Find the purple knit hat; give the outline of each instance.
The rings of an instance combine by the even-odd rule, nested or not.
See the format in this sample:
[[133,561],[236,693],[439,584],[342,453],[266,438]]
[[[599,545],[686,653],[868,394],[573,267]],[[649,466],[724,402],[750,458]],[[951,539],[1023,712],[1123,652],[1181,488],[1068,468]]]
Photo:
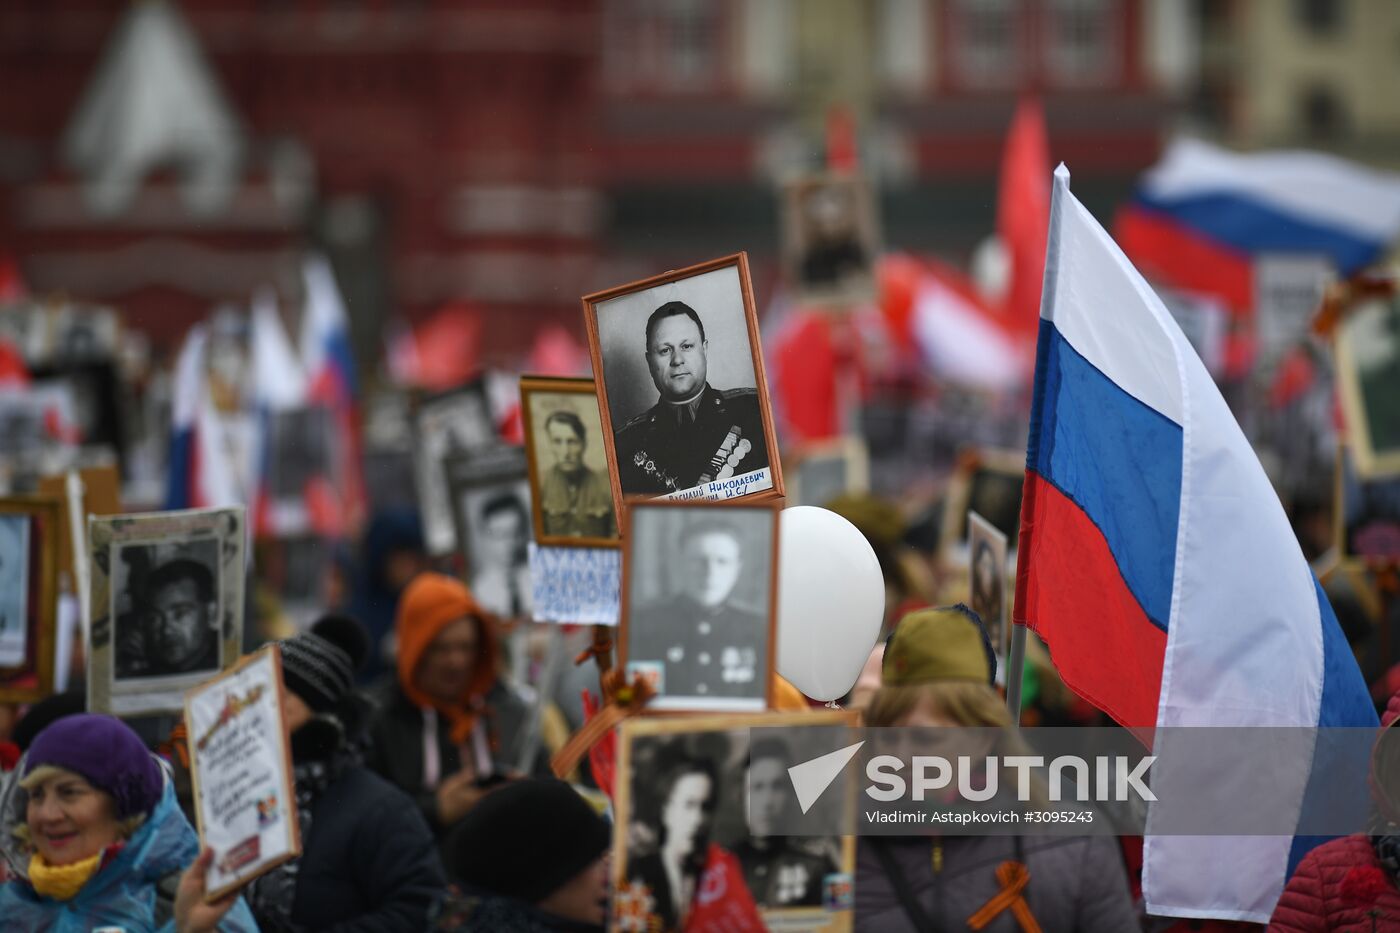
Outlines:
[[160,801],[163,789],[163,780],[160,767],[137,735],[122,721],[112,716],[84,713],[59,719],[40,732],[29,748],[26,758],[25,777],[41,766],[59,767],[80,775],[96,788],[110,794],[115,800],[118,818],[150,813]]

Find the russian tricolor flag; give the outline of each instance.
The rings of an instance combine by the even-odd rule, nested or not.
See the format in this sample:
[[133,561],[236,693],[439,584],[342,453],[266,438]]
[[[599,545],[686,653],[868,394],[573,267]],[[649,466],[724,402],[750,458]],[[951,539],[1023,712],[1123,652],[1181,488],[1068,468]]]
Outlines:
[[196,324],[187,334],[174,370],[172,392],[172,429],[167,471],[166,510],[245,505],[250,465],[241,453],[247,449],[237,419],[225,419],[216,411],[208,389],[206,366],[208,332],[206,324]]
[[1400,176],[1379,172],[1324,154],[1296,151],[1237,154],[1194,140],[1178,140],[1170,145],[1159,163],[1146,173],[1130,205],[1116,218],[1115,231],[1125,252],[1148,274],[1181,289],[1220,296],[1239,313],[1249,313],[1254,306],[1253,257],[1267,253],[1325,255],[1342,277],[1348,276],[1381,258],[1400,233]]
[[308,381],[308,401],[328,407],[334,424],[334,451],[338,489],[318,488],[307,492],[314,523],[325,533],[358,527],[367,509],[362,467],[357,400],[358,389],[347,314],[329,262],[320,256],[307,259],[303,269],[306,301],[300,337],[301,364]]
[[[1306,563],[1275,492],[1208,373],[1164,306],[1106,232],[1071,194],[1063,165],[1055,173],[1021,525],[1015,619],[1043,637],[1066,684],[1128,727],[1209,726],[1375,726],[1377,721],[1367,691],[1331,608]],[[1148,836],[1143,891],[1151,914],[1267,922],[1289,872],[1309,845],[1299,837],[1230,837]],[[1298,813],[1309,784],[1325,777],[1300,766],[1296,775],[1280,777],[1277,813]],[[1222,781],[1238,763],[1220,762]]]

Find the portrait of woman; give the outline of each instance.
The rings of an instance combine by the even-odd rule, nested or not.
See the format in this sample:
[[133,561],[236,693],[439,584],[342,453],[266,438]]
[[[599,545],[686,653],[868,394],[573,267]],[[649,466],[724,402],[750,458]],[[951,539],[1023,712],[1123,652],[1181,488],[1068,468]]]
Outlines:
[[704,866],[719,789],[718,773],[714,762],[682,754],[663,762],[654,785],[656,792],[639,801],[634,827],[638,836],[646,836],[651,844],[637,846],[627,865],[626,877],[629,884],[640,883],[648,889],[653,901],[651,912],[661,919],[665,930],[683,929]]

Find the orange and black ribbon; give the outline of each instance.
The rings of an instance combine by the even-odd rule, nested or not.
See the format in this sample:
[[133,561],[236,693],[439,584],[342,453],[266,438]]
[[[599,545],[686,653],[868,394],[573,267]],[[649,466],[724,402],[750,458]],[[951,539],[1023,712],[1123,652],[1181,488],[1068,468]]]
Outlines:
[[1004,861],[999,866],[995,875],[1003,888],[966,921],[972,930],[981,931],[999,915],[1009,909],[1017,921],[1023,933],[1041,933],[1041,929],[1024,897],[1024,890],[1028,884],[1030,875],[1026,865],[1017,861]]
[[639,673],[628,683],[622,671],[610,670],[601,676],[601,686],[607,704],[587,721],[551,759],[551,770],[562,779],[572,772],[589,750],[609,732],[626,719],[637,714],[656,694],[655,687]]

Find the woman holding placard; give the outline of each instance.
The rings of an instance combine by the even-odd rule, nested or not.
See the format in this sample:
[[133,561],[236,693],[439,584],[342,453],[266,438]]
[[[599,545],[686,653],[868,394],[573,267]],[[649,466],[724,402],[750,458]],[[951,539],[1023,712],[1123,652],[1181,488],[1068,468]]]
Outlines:
[[212,904],[204,903],[204,878],[211,853],[200,856],[196,834],[179,809],[170,780],[136,734],[120,720],[104,715],[82,714],[58,719],[36,737],[27,754],[16,805],[23,805],[23,822],[13,818],[5,830],[21,839],[31,855],[22,877],[0,887],[0,914],[6,930],[66,932],[108,928],[173,931],[180,933],[239,933],[258,929],[236,893]]

